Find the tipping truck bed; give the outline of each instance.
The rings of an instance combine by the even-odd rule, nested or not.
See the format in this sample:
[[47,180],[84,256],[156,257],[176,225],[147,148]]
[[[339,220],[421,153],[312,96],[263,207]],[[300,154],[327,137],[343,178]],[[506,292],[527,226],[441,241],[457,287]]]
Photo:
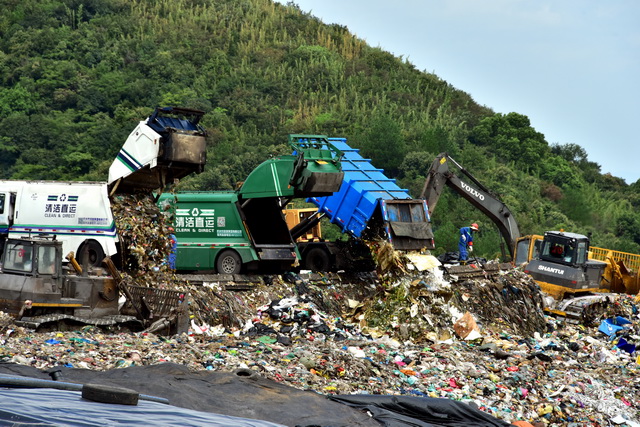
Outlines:
[[110,168],[108,182],[111,193],[127,193],[143,190],[153,190],[162,189],[169,184],[194,172],[201,173],[206,162],[206,131],[199,123],[205,112],[197,110],[174,107],[156,108],[150,117],[140,122],[131,133]]
[[382,170],[374,167],[369,159],[365,159],[359,154],[359,150],[351,148],[347,143],[346,138],[329,138],[336,148],[343,152],[342,169],[344,174],[343,183],[339,191],[330,196],[322,197],[311,197],[306,200],[317,206],[320,211],[344,232],[355,238],[374,238],[381,237],[388,241],[398,250],[418,250],[424,248],[430,249],[434,247],[433,237],[426,202],[421,199],[412,199],[407,190],[399,187],[394,180],[387,177]]

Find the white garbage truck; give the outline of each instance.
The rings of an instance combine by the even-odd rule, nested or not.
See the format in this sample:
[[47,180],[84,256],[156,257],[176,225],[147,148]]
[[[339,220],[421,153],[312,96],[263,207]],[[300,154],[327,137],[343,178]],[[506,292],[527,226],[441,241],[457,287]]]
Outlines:
[[92,266],[99,266],[105,255],[112,256],[117,253],[117,231],[111,209],[106,182],[16,181],[0,181],[0,239],[3,243],[6,238],[21,238],[32,235],[50,235],[61,241],[64,255],[72,251],[81,263],[86,262]]
[[73,251],[78,261],[94,267],[100,266],[105,255],[113,257],[117,252],[118,237],[109,199],[112,194],[159,190],[189,174],[202,172],[206,159],[206,130],[198,123],[205,112],[192,109],[176,107],[158,107],[148,118],[140,122],[131,133],[109,169],[108,182],[80,182],[0,180],[0,254],[6,238],[27,238],[31,235],[48,235],[62,242],[63,255]]

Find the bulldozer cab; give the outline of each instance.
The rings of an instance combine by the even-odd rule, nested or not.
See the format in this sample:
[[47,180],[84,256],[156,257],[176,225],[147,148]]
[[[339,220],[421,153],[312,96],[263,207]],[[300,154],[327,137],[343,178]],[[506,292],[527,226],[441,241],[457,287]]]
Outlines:
[[586,263],[589,246],[589,240],[586,236],[574,233],[554,232],[546,232],[542,244],[540,254],[540,260],[568,265],[581,266]]
[[7,273],[35,276],[55,276],[59,275],[61,266],[61,242],[45,237],[36,237],[38,238],[18,239],[7,239],[4,245],[0,267],[0,272]]

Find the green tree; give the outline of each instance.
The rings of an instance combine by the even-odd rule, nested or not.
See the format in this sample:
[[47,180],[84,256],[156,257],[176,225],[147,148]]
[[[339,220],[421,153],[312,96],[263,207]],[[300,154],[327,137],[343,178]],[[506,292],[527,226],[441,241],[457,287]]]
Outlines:
[[14,86],[5,88],[0,87],[0,119],[8,116],[16,112],[30,114],[36,110],[38,96],[28,90],[19,83]]
[[628,212],[618,217],[615,225],[615,229],[616,235],[622,238],[630,240],[636,243],[636,244],[640,244],[640,216],[634,212]]
[[402,134],[400,125],[387,114],[377,114],[370,120],[367,128],[363,135],[361,144],[363,155],[371,158],[373,165],[384,170],[389,176],[397,176],[401,162],[403,161],[405,153],[405,144]]
[[546,156],[551,152],[543,135],[530,126],[530,122],[527,116],[513,112],[506,115],[498,113],[491,117],[484,118],[471,132],[470,141],[475,144],[491,147],[499,157],[508,162],[513,162],[523,169],[533,172],[539,171]]

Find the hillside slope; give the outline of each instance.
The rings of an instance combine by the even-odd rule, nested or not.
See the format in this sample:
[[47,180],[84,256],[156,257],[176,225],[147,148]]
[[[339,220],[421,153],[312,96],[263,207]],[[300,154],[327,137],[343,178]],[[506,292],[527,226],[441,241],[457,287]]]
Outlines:
[[[550,145],[523,114],[497,114],[446,82],[446,77],[416,70],[415,66],[353,36],[344,26],[326,25],[292,5],[284,6],[268,0],[135,0],[24,0],[0,0],[4,12],[0,18],[0,178],[105,180],[108,167],[130,130],[157,105],[178,105],[207,111],[203,123],[210,130],[208,164],[204,173],[184,180],[183,189],[231,189],[268,156],[284,152],[287,133],[318,133],[345,137],[417,197],[429,164],[436,154],[446,150],[489,188],[498,193],[516,215],[523,234],[561,228],[592,235],[596,245],[640,253],[639,184],[626,185],[622,179],[600,174],[600,168],[579,145]],[[484,230],[476,250],[490,257],[498,252],[499,233],[489,221],[455,195],[445,193],[433,218],[440,252],[455,249],[457,228],[476,220]]]

